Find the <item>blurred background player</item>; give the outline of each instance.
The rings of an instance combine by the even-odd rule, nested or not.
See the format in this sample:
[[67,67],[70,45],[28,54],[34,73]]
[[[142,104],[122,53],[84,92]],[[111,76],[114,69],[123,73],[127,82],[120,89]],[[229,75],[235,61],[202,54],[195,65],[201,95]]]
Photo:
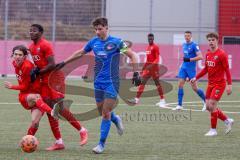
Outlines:
[[139,103],[140,96],[141,96],[144,90],[146,84],[149,79],[150,77],[151,79],[151,76],[154,81],[158,91],[160,98],[160,100],[156,105],[160,107],[165,107],[166,103],[164,97],[162,86],[161,86],[159,78],[160,78],[159,71],[159,59],[160,53],[158,45],[157,46],[154,42],[154,34],[150,33],[148,35],[148,42],[149,44],[146,50],[146,52],[147,58],[142,70],[142,76],[141,74],[142,81],[138,89],[136,97],[132,99],[129,99],[128,102],[132,104],[136,104]]
[[211,114],[211,129],[204,135],[207,136],[216,136],[217,134],[216,127],[218,118],[224,122],[226,126],[226,130],[225,132],[226,134],[230,132],[233,124],[234,120],[229,118],[223,113],[221,109],[217,107],[217,104],[221,97],[224,92],[226,85],[225,74],[226,72],[227,82],[227,86],[226,90],[228,95],[230,95],[232,91],[232,82],[231,75],[229,70],[228,57],[224,50],[218,48],[218,41],[219,37],[217,33],[209,33],[206,37],[208,41],[208,44],[210,49],[207,53],[206,55],[205,66],[203,70],[194,78],[190,81],[195,84],[195,82],[206,74],[208,74],[208,84],[206,92],[206,103],[207,109]]
[[[179,70],[178,76],[179,80],[178,85],[178,105],[172,110],[179,110],[183,109],[182,102],[183,102],[184,90],[183,88],[186,81],[187,80],[189,80],[195,77],[196,75],[196,62],[203,59],[202,54],[200,50],[198,45],[194,42],[192,40],[192,35],[191,31],[185,31],[184,36],[186,42],[185,43],[184,42],[182,47],[184,56],[183,58],[183,62]],[[192,82],[194,83],[190,83],[193,90],[196,92],[203,102],[203,106],[202,111],[205,111],[206,109],[205,100],[205,96],[203,90],[198,88],[196,82]]]
[[[53,107],[57,102],[61,101],[64,97],[65,96],[61,93],[56,91],[49,86],[49,76],[52,70],[55,69],[55,61],[52,47],[49,42],[42,37],[44,30],[42,26],[38,24],[33,24],[30,28],[30,34],[31,40],[34,42],[30,45],[29,49],[32,56],[34,62],[37,67],[33,70],[32,69],[31,75],[32,79],[37,78],[35,77],[40,77],[41,81],[41,95],[44,101],[51,107]],[[88,135],[87,130],[83,127],[80,124],[75,118],[69,110],[63,107],[60,113],[71,125],[79,131],[80,137],[80,145],[83,145],[87,143]],[[47,114],[50,125],[55,138],[56,138],[56,142],[51,146],[46,149],[50,151],[55,150],[65,149],[64,144],[61,135],[59,127],[59,124],[58,120],[54,119],[50,114]]]
[[[95,58],[95,68],[94,85],[96,105],[97,105],[100,115],[102,115],[102,119],[100,129],[100,139],[98,144],[93,148],[93,152],[98,154],[103,152],[105,147],[105,143],[109,133],[111,125],[111,120],[115,125],[119,135],[123,135],[123,125],[120,116],[116,115],[112,111],[116,104],[119,88],[119,66],[120,52],[128,56],[131,60],[133,64],[133,70],[136,71],[137,67],[137,62],[136,58],[134,54],[121,39],[112,36],[108,34],[108,20],[105,18],[96,18],[92,23],[93,27],[95,30],[96,36],[91,39],[85,46],[85,47],[75,52],[68,58],[63,62],[57,65],[62,68],[64,65],[80,58],[89,52],[93,51]],[[135,85],[140,84],[140,78],[138,72],[134,72],[133,77],[133,81]]]
[[9,89],[15,90],[19,90],[20,91],[19,96],[19,101],[24,108],[28,110],[31,110],[31,117],[32,121],[27,133],[27,135],[35,135],[38,129],[39,125],[39,123],[45,111],[49,114],[51,113],[52,109],[45,103],[43,101],[40,95],[39,96],[40,82],[41,81],[37,80],[33,83],[31,83],[30,71],[34,68],[34,64],[27,59],[28,51],[28,49],[24,46],[20,45],[15,47],[14,46],[12,53],[13,62],[12,63],[15,69],[15,71],[18,82],[19,85],[14,85],[10,82],[5,81],[5,87]]

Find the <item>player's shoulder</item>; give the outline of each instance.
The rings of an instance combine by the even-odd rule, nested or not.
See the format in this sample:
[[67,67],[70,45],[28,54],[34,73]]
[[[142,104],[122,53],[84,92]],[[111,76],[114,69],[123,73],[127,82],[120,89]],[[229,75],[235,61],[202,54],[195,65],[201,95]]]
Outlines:
[[109,35],[108,40],[111,41],[119,42],[123,42],[124,41],[120,38],[115,36]]
[[51,46],[51,43],[47,40],[43,38],[42,38],[39,43],[40,45],[40,47],[49,46]]
[[34,66],[34,64],[30,61],[26,59],[27,60],[24,60],[22,67],[23,70],[28,69],[28,70],[33,68]]

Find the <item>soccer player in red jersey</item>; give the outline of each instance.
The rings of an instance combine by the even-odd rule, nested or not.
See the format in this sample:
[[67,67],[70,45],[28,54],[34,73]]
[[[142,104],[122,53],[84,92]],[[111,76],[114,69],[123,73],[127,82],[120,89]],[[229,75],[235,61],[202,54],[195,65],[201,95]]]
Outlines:
[[[32,77],[39,76],[41,80],[41,95],[44,101],[51,107],[55,104],[60,101],[65,97],[62,93],[58,92],[53,89],[49,87],[49,81],[48,83],[49,76],[51,72],[55,67],[55,63],[53,51],[52,47],[49,42],[42,37],[44,30],[42,26],[38,24],[33,24],[30,28],[30,34],[31,40],[34,42],[30,45],[29,49],[32,56],[34,62],[37,67],[32,71],[31,75]],[[75,128],[79,131],[81,139],[80,140],[80,144],[81,146],[87,143],[88,135],[87,130],[83,127],[80,124],[75,118],[69,110],[63,107],[60,111],[60,114]],[[61,136],[59,128],[59,122],[51,116],[52,115],[47,114],[52,131],[56,139],[56,143],[46,149],[49,150],[55,150],[64,149],[64,145]]]
[[5,81],[5,87],[9,89],[15,90],[19,90],[20,91],[19,96],[19,101],[26,110],[31,110],[31,113],[32,121],[27,133],[29,135],[35,135],[38,129],[40,119],[46,111],[50,115],[52,110],[46,103],[44,103],[41,97],[38,92],[39,90],[39,85],[40,81],[37,80],[33,83],[31,83],[30,75],[30,71],[34,68],[34,64],[28,60],[26,58],[28,54],[28,49],[24,46],[20,45],[15,47],[14,47],[12,52],[13,64],[19,85],[14,85],[10,82]]
[[[210,33],[206,36],[210,48],[206,55],[205,66],[205,68],[198,74],[197,74],[196,78],[191,79],[191,82],[194,82],[203,76],[208,73],[208,86],[206,92],[206,103],[207,109],[211,114],[211,129],[204,135],[207,136],[216,136],[217,134],[216,127],[218,118],[224,122],[226,126],[226,130],[225,132],[226,134],[230,132],[233,124],[234,120],[229,118],[223,113],[221,109],[217,107],[217,103],[221,98],[221,97],[224,92],[224,91],[226,87],[227,95],[230,95],[232,91],[232,84],[231,73],[230,75],[228,60],[227,55],[224,50],[220,49],[218,46],[218,41],[219,37],[217,33]],[[226,75],[227,80],[227,84],[226,86],[225,73]]]
[[149,79],[151,76],[154,81],[158,91],[160,98],[160,103],[159,101],[156,105],[160,107],[165,107],[166,103],[164,97],[164,95],[162,87],[159,80],[160,75],[159,74],[159,59],[160,53],[158,45],[157,46],[154,42],[154,34],[150,33],[148,35],[148,42],[149,44],[146,50],[147,58],[146,62],[142,70],[142,83],[139,85],[136,97],[133,99],[129,99],[128,102],[132,104],[136,104],[139,103],[139,99],[143,92],[146,84]]

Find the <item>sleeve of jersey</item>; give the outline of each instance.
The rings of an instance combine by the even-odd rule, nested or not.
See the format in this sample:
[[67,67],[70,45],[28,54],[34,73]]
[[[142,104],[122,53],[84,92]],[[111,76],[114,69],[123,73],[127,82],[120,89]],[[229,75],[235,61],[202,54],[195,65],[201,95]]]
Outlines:
[[92,40],[91,40],[89,41],[88,41],[86,45],[84,47],[84,51],[87,52],[91,52],[92,50]]
[[207,72],[207,65],[205,61],[205,67],[197,74],[196,79],[197,80],[204,76],[206,73],[207,75],[208,70]]
[[24,75],[22,78],[22,83],[19,85],[15,85],[11,87],[11,89],[23,91],[26,91],[29,87],[30,82],[31,84],[30,73],[31,68],[32,67],[28,66],[27,67],[23,69],[23,71],[22,75]]
[[154,50],[155,52],[155,57],[156,57],[153,63],[156,64],[160,63],[159,62],[159,57],[160,53],[159,48],[157,45]]
[[195,44],[195,52],[199,52],[200,50],[199,46],[197,45],[199,44]]
[[44,48],[44,52],[46,57],[53,56],[54,54],[53,53],[53,49],[50,43],[44,43],[44,47],[42,48]]
[[223,55],[222,59],[222,63],[226,74],[227,82],[230,86],[232,84],[232,80],[229,68],[228,60],[227,55]]

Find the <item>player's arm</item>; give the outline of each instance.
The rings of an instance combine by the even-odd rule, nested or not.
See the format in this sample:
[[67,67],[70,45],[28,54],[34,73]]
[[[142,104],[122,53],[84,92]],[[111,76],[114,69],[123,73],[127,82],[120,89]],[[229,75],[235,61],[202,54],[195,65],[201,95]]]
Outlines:
[[39,69],[39,74],[44,74],[48,72],[51,72],[55,67],[55,59],[53,55],[49,56],[48,55],[47,60],[48,64],[43,68],[40,70]]
[[223,67],[226,74],[227,82],[227,86],[226,90],[228,95],[230,95],[232,92],[232,80],[230,71],[229,66],[227,55],[223,55],[222,60]]
[[14,85],[10,82],[6,81],[5,82],[4,84],[6,88],[14,90],[26,91],[29,87],[29,85],[31,82],[30,76],[30,72],[32,68],[28,67],[27,67],[23,69],[22,78],[22,83],[18,85]]
[[65,60],[64,61],[65,64],[71,63],[71,62],[76,60],[80,58],[87,53],[84,49],[80,49],[80,50],[75,51],[72,55]]
[[191,58],[190,57],[190,62],[195,61],[202,60],[203,58],[201,51],[200,51],[196,52],[196,54],[198,56]]
[[196,77],[193,78],[189,81],[192,83],[193,83],[198,80],[206,74],[208,73],[208,69],[207,62],[205,62],[205,66],[204,67],[196,76]]

